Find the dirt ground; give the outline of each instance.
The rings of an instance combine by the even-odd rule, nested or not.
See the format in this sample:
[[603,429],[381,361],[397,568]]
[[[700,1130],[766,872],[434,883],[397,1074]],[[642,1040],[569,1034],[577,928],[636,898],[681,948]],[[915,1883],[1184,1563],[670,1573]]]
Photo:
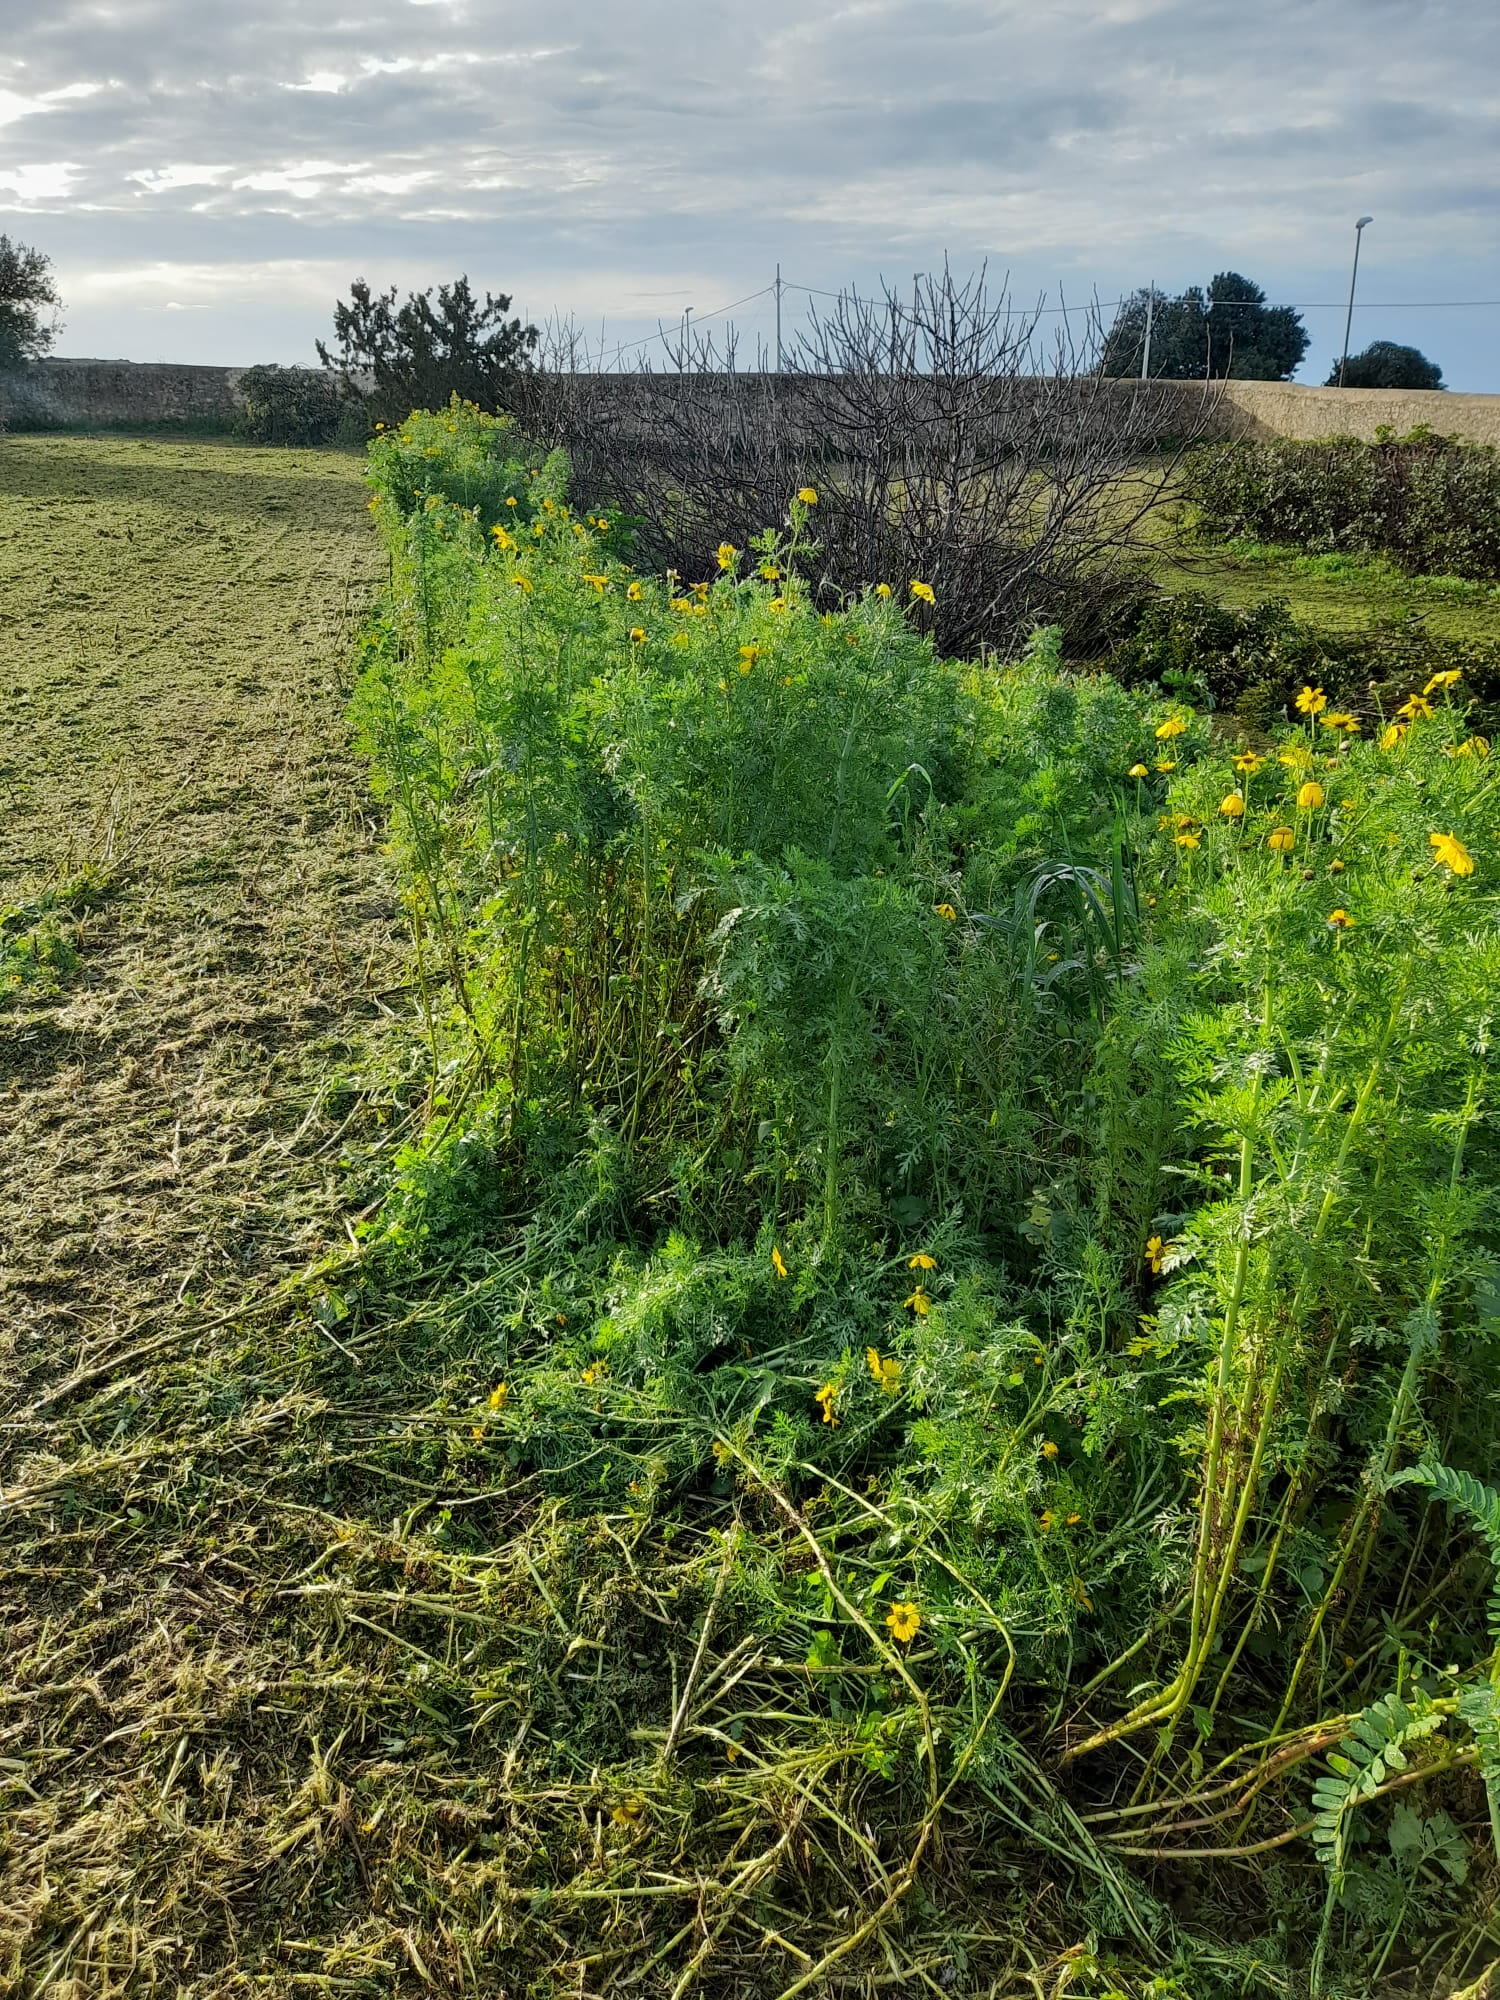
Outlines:
[[341,1231],[347,1176],[339,1164],[339,1128],[365,1101],[345,1084],[401,1003],[380,990],[401,983],[399,927],[365,783],[342,722],[355,629],[377,579],[357,460],[345,455],[259,451],[214,444],[21,435],[0,439],[0,673],[8,723],[0,739],[0,899],[11,944],[31,928],[62,939],[65,968],[51,980],[17,982],[0,1016],[0,1378],[16,1396],[97,1366],[144,1337],[160,1338],[304,1265]]

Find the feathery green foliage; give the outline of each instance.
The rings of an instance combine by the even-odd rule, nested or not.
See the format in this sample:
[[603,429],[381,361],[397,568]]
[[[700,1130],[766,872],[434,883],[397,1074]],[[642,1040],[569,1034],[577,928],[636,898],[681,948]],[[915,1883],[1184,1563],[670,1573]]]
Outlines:
[[[1368,728],[1309,685],[1279,746],[1236,753],[1185,705],[1060,670],[1054,634],[1008,668],[941,661],[904,613],[922,579],[896,578],[820,615],[801,578],[816,563],[816,494],[697,582],[635,573],[625,523],[568,509],[565,465],[529,466],[505,427],[457,404],[376,446],[376,515],[393,563],[387,615],[369,636],[356,710],[391,812],[422,970],[433,1061],[432,1118],[370,1240],[414,1268],[439,1260],[494,1302],[469,1321],[477,1450],[584,1523],[628,1517],[643,1551],[712,1522],[723,1567],[697,1649],[716,1675],[776,1648],[754,1721],[662,1720],[705,1786],[724,1757],[763,1808],[794,1770],[862,1770],[857,1820],[901,1865],[787,1995],[804,1990],[892,1919],[945,1817],[962,1812],[966,1843],[1012,1839],[1021,1768],[1106,1931],[1147,1951],[1162,1922],[1128,1865],[1292,1842],[1283,1795],[1295,1767],[1347,1735],[1312,1829],[1337,1878],[1388,1777],[1453,1767],[1440,1728],[1489,1682],[1484,1596],[1395,1498],[1401,1465],[1462,1435],[1475,1456],[1495,1448],[1490,1042],[1500,994],[1495,888],[1500,789],[1443,673]],[[623,1730],[586,1746],[646,1797],[652,1787]],[[1381,1949],[1374,1917],[1348,1905],[1339,1953]]]

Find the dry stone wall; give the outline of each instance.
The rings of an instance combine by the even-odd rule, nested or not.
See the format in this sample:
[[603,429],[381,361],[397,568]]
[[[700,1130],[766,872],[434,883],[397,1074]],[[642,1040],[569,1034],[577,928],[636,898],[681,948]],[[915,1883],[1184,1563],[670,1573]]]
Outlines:
[[[85,428],[98,425],[231,422],[240,368],[85,359],[51,358],[0,379],[0,423]],[[1214,426],[1220,435],[1312,439],[1340,433],[1371,439],[1382,425],[1403,433],[1421,424],[1476,442],[1500,445],[1500,395],[1325,388],[1283,383],[1232,381],[1221,385]],[[1184,432],[1202,416],[1203,385],[1156,385],[1180,394]],[[626,397],[632,393],[630,376],[597,378],[592,389]]]

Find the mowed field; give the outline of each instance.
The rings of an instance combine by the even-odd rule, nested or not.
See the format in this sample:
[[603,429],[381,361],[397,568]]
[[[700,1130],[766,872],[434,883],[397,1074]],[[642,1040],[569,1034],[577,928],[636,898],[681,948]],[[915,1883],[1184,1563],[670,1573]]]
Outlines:
[[[141,1990],[218,1992],[240,1928],[299,1814],[259,1840],[233,1824],[216,1862],[203,1847],[256,1772],[247,1602],[268,1517],[249,1511],[268,1467],[246,1468],[258,1440],[289,1438],[317,1403],[294,1383],[309,1347],[341,1358],[311,1320],[299,1275],[348,1250],[358,1159],[383,1146],[391,1115],[369,1078],[401,1067],[403,936],[366,782],[343,721],[355,633],[377,580],[358,461],[348,456],[120,439],[0,437],[0,970],[0,1690],[0,1990],[91,1995]],[[307,1739],[271,1810],[284,1811],[329,1746]]]

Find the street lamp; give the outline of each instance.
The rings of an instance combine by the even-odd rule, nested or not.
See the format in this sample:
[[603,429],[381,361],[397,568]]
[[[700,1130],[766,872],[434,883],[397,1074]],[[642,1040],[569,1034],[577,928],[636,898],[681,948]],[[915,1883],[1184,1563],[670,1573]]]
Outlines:
[[1360,243],[1363,230],[1374,218],[1367,215],[1356,219],[1356,238],[1345,332],[1337,386],[1343,388],[1348,353],[1358,267]]

